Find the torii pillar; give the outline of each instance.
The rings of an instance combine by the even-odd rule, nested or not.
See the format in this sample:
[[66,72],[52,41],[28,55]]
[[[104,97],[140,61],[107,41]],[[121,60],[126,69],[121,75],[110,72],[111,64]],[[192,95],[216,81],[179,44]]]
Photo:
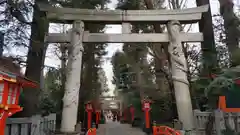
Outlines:
[[185,131],[189,131],[192,135],[192,130],[194,130],[194,123],[192,106],[190,92],[189,87],[189,83],[187,77],[187,62],[183,52],[181,36],[180,35],[181,25],[179,21],[174,20],[169,22],[168,21],[167,27],[169,35],[170,40],[168,48],[168,52],[170,56],[171,68],[171,72],[173,80],[176,101],[179,119],[183,124],[183,127]]
[[84,23],[81,21],[74,21],[73,26],[73,28],[71,32],[71,45],[69,49],[68,63],[67,68],[67,76],[66,80],[65,91],[63,99],[63,109],[62,113],[61,132],[67,133],[68,132],[74,132],[75,130],[75,126],[77,122],[78,106],[79,93],[80,83],[81,78],[80,80],[81,73],[82,63],[83,45],[82,40],[84,29]]

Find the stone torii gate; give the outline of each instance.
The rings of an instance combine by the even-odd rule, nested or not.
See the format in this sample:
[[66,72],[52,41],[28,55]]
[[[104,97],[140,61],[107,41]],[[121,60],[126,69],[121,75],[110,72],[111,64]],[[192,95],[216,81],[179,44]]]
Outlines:
[[[181,32],[180,24],[189,24],[198,22],[201,18],[203,12],[209,11],[208,5],[194,8],[179,10],[95,10],[85,9],[63,8],[58,8],[40,4],[39,6],[41,11],[46,12],[47,18],[53,23],[66,22],[73,25],[72,31],[70,34],[50,33],[46,36],[46,41],[49,43],[70,43],[70,55],[68,59],[68,69],[66,86],[63,100],[64,104],[63,108],[61,130],[63,132],[74,132],[74,127],[76,124],[79,92],[78,91],[80,87],[80,80],[82,60],[83,43],[127,43],[131,42],[144,43],[151,42],[156,43],[169,42],[168,51],[170,57],[172,76],[174,80],[175,94],[179,118],[182,123],[185,130],[193,130],[194,126],[191,100],[186,72],[187,70],[186,61],[182,49],[182,42],[199,42],[203,41],[202,33],[187,33]],[[84,30],[84,23],[88,23],[86,22],[109,24],[122,24],[123,34],[88,33],[90,32]],[[168,33],[151,33],[143,34],[131,33],[130,24],[132,23],[150,23],[167,24]]]

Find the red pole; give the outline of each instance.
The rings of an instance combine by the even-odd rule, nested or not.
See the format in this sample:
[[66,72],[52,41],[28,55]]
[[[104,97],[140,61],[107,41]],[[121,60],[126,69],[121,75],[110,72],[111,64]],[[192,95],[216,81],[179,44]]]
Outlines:
[[4,131],[6,124],[6,119],[8,116],[8,112],[4,109],[7,103],[9,90],[9,85],[7,81],[4,81],[4,86],[2,95],[1,94],[0,96],[2,96],[2,98],[1,104],[3,105],[1,109],[0,110],[0,130],[1,128],[0,132],[0,135],[4,135]]
[[97,111],[96,114],[96,124],[99,124],[100,116],[100,112]]
[[88,111],[88,129],[92,128],[91,127],[91,124],[92,112],[90,111]]
[[146,124],[146,128],[150,128],[150,119],[149,110],[146,110],[145,113],[145,118]]
[[6,124],[6,118],[8,117],[7,112],[3,111],[0,111],[1,112],[0,115],[0,127],[1,131],[0,129],[0,135],[4,135],[4,131]]
[[149,101],[144,101],[143,103],[143,107],[145,114],[145,126],[148,130],[150,127],[150,116],[149,111],[151,110],[150,103]]

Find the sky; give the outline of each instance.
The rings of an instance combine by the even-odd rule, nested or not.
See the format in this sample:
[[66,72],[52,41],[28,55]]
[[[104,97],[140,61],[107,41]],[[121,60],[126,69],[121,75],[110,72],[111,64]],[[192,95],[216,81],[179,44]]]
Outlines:
[[[113,92],[115,88],[115,86],[111,83],[113,75],[112,67],[110,59],[114,54],[117,50],[122,50],[122,44],[120,43],[109,43],[106,49],[108,53],[107,54],[105,57],[105,61],[103,64],[103,68],[104,70],[108,81],[107,82],[108,85],[110,90],[109,95],[113,95]],[[54,45],[51,45],[47,52],[47,56],[45,62],[46,65],[54,67],[58,67],[60,64],[60,62],[52,52],[52,49]],[[107,28],[105,33],[121,33],[121,25],[106,25]],[[220,13],[219,12],[219,5],[218,0],[210,0],[211,2],[211,6],[212,14]],[[118,0],[111,0],[111,3],[107,5],[109,9],[113,9],[116,7],[117,1]],[[187,6],[188,8],[192,7],[196,7],[195,0],[188,0],[187,2]],[[53,32],[60,31],[55,29],[56,28],[52,25],[49,32]],[[196,24],[195,26],[191,26],[193,27],[193,31],[197,31],[198,27]],[[236,2],[240,2],[237,0],[234,0],[235,4],[240,4]]]

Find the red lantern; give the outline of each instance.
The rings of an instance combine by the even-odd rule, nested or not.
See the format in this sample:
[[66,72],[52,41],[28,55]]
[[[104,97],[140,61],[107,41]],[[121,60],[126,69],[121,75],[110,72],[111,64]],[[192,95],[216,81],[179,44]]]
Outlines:
[[93,111],[92,104],[91,103],[87,103],[86,106],[86,111],[88,112],[92,112]]
[[93,110],[92,103],[91,102],[87,102],[86,107],[87,108],[85,108],[87,113],[88,119],[88,129],[92,128],[91,127],[92,115]]
[[26,78],[22,77],[22,76],[7,72],[0,71],[0,130],[0,135],[4,135],[5,123],[7,118],[20,111],[22,111],[22,109],[19,105],[18,106],[20,93],[23,87],[37,87],[36,83],[35,83],[31,81]]
[[150,103],[148,102],[144,102],[144,109],[145,111],[149,111],[150,109]]
[[150,111],[151,109],[150,104],[153,103],[149,100],[142,100],[142,110],[145,111]]

